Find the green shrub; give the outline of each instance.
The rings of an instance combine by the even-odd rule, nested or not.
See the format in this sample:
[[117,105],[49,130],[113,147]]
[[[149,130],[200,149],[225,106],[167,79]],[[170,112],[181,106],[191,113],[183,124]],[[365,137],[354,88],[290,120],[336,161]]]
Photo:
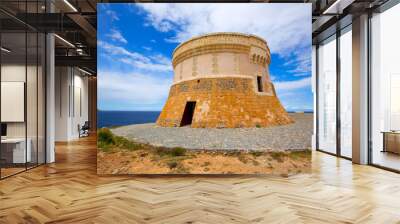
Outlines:
[[118,148],[127,150],[132,151],[137,150],[142,148],[140,144],[136,143],[125,138],[121,136],[117,136],[112,133],[109,128],[102,128],[97,132],[98,138],[98,148],[102,149],[102,151],[109,151],[113,147],[118,147]]
[[224,152],[224,155],[229,156],[240,156],[241,154],[242,153],[238,150],[231,150],[233,151],[228,151]]
[[258,157],[264,154],[263,153],[262,151],[250,151],[250,154],[254,156],[254,157]]
[[186,154],[186,150],[185,148],[177,147],[175,149],[174,147],[171,151],[171,155],[174,156],[184,156]]
[[186,153],[186,149],[184,148],[178,147],[172,148],[158,147],[156,151],[156,153],[160,156],[168,156],[173,157],[184,156]]
[[103,142],[98,142],[98,143],[97,145],[99,150],[103,152],[111,152],[112,148],[111,145],[107,144],[106,144]]
[[178,162],[176,161],[168,161],[167,164],[170,169],[176,168],[178,166]]
[[281,162],[279,163],[283,162],[283,158],[285,157],[285,153],[281,152],[271,152],[270,154],[272,158],[278,162]]
[[113,134],[112,133],[108,128],[102,128],[98,131],[97,136],[98,134],[98,140],[99,144],[106,145],[111,145],[115,143]]
[[124,148],[131,151],[137,150],[142,148],[141,145],[131,141],[126,141],[128,142],[124,143]]
[[261,128],[261,125],[260,124],[256,124],[256,128]]
[[169,149],[162,147],[157,147],[155,151],[156,153],[157,154],[162,157],[163,156],[167,155],[166,151]]
[[114,136],[114,140],[115,144],[116,145],[120,148],[125,149],[131,151],[132,151],[136,150],[141,149],[141,145],[132,141],[129,140],[123,137],[119,136]]

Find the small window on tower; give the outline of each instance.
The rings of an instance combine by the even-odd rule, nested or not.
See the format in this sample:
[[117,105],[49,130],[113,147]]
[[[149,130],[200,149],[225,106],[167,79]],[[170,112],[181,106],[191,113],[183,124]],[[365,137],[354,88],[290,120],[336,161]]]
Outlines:
[[263,92],[262,79],[262,77],[261,76],[257,76],[257,80],[258,92]]

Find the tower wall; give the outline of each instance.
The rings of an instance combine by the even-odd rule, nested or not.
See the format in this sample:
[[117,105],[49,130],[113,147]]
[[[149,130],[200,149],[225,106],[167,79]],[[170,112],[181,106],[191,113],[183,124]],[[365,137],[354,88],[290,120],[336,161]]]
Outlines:
[[[186,81],[176,84],[171,87],[170,93],[167,101],[157,121],[157,125],[168,127],[175,127],[180,126],[185,107],[187,102],[196,102],[196,105],[191,126],[197,128],[213,127],[222,128],[257,127],[264,127],[287,124],[293,122],[287,114],[275,94],[271,95],[260,95],[255,93],[254,89],[253,80],[249,78],[226,77],[224,78],[208,78]],[[265,82],[264,87],[274,92],[273,84]]]
[[259,37],[235,33],[216,33],[194,38],[183,43],[176,48],[173,55],[174,79],[167,101],[157,121],[157,125],[169,127],[181,126],[187,102],[196,102],[192,116],[191,127],[224,127],[228,128],[243,127],[264,127],[287,124],[293,122],[284,109],[276,95],[274,87],[269,75],[268,68],[270,61],[270,53],[266,42]]

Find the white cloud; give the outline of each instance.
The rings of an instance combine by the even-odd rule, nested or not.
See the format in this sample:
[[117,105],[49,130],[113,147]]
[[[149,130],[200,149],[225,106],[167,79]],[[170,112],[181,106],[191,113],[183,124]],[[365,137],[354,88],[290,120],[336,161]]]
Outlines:
[[108,10],[110,9],[106,10],[105,13],[110,17],[108,18],[112,21],[117,20],[118,22],[119,18],[116,12],[112,10]]
[[297,73],[292,75],[295,77],[306,77],[310,76],[310,73]]
[[297,50],[293,52],[294,57],[290,60],[285,63],[284,66],[294,66],[294,68],[287,71],[292,74],[294,75],[292,76],[309,76],[311,72],[311,50],[310,46]]
[[143,46],[142,48],[148,51],[151,51],[153,49],[151,47]]
[[106,35],[106,36],[110,37],[113,41],[117,41],[122,43],[127,44],[128,42],[123,36],[120,31],[119,31],[115,29],[111,29],[111,33]]
[[159,54],[151,56],[146,56],[137,52],[133,52],[126,49],[120,46],[118,46],[102,41],[98,41],[98,47],[105,51],[108,54],[114,56],[115,60],[117,60],[123,63],[131,66],[135,70],[142,70],[153,71],[168,72],[172,71],[171,59]]
[[141,9],[147,13],[146,18],[149,25],[162,32],[173,32],[175,36],[169,37],[169,41],[182,42],[194,36],[211,32],[239,32],[255,34],[260,36],[266,39],[272,52],[285,56],[292,53],[292,51],[300,46],[307,46],[311,44],[311,4],[243,4],[158,4],[137,4]]
[[276,86],[277,91],[292,91],[308,87],[312,86],[311,85],[311,77],[307,77],[302,79],[290,81],[280,81],[274,82],[275,88]]
[[98,87],[99,89],[99,96],[102,102],[115,102],[126,107],[123,109],[132,109],[133,106],[138,105],[155,105],[158,110],[158,106],[163,104],[168,94],[172,79],[165,79],[160,78],[156,75],[137,73],[124,73],[109,71],[99,71]]
[[131,58],[120,58],[119,60],[124,63],[130,65],[136,69],[152,71],[171,71],[172,69],[172,65],[171,67],[170,63],[167,64],[152,62],[141,61],[135,60]]
[[112,54],[113,55],[119,55],[131,57],[131,58],[139,60],[149,60],[148,58],[139,53],[129,51],[122,47],[110,44],[106,42],[99,40],[98,43],[98,47],[99,47],[103,49],[108,53]]

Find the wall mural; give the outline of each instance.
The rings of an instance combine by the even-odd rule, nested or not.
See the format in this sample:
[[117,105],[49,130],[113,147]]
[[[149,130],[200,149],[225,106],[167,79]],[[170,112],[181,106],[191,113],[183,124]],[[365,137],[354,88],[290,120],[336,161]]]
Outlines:
[[[311,81],[311,9],[309,4],[250,4],[246,5],[222,4],[99,4],[98,11],[99,24],[98,41],[98,90],[99,96],[98,127],[98,174],[271,174],[287,176],[310,171],[311,157],[311,140],[313,128]],[[236,17],[235,12],[241,12],[240,21],[228,19]],[[284,17],[285,13],[294,14],[289,20]],[[285,27],[281,31],[276,27]]]

